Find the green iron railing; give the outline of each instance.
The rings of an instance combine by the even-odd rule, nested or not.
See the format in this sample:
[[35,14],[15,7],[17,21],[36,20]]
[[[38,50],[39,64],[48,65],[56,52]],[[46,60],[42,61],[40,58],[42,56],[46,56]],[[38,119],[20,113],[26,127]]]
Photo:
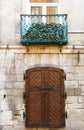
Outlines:
[[57,44],[61,45],[69,43],[68,42],[68,29],[67,18],[67,14],[63,14],[49,15],[31,15],[21,14],[20,17],[20,42],[23,44],[29,45],[30,44]]

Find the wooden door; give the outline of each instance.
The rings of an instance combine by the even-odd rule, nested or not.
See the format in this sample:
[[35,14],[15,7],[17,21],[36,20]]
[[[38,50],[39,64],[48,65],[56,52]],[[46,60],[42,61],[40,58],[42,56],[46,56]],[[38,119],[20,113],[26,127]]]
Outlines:
[[26,73],[26,82],[25,86],[26,90],[25,90],[27,95],[26,98],[25,102],[26,104],[26,126],[29,127],[61,127],[65,125],[65,117],[63,115],[65,111],[65,106],[64,97],[62,96],[64,92],[64,83],[63,74],[64,74],[63,70],[55,68],[49,67],[38,67],[40,68],[35,68],[27,70]]

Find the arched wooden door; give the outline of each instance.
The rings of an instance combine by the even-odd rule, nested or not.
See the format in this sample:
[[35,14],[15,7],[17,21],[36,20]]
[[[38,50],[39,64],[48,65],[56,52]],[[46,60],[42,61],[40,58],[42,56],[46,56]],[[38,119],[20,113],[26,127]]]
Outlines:
[[26,127],[60,127],[65,126],[65,108],[64,85],[64,71],[61,69],[49,67],[39,67],[31,69],[30,69],[26,71],[25,78],[26,81],[25,86],[25,90],[26,94],[25,95],[26,113]]

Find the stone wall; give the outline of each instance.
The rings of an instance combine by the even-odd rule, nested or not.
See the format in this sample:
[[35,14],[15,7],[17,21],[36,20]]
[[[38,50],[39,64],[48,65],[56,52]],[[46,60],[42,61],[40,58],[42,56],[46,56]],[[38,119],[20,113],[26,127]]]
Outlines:
[[[23,98],[23,94],[25,86],[25,83],[23,79],[23,75],[25,72],[25,70],[33,66],[38,64],[41,65],[53,65],[64,70],[66,74],[65,89],[67,93],[68,96],[66,102],[66,110],[68,114],[68,118],[66,120],[66,126],[65,128],[55,129],[56,130],[83,130],[84,128],[84,49],[76,48],[78,49],[72,49],[64,47],[60,53],[60,48],[56,47],[57,46],[52,47],[42,46],[32,47],[15,46],[15,49],[13,46],[9,46],[7,49],[4,45],[4,49],[0,49],[0,130],[27,130],[25,127],[25,121],[23,118],[23,113],[25,110],[25,106]],[[33,127],[32,129],[28,128],[28,130],[33,130],[33,129],[37,130]],[[39,130],[44,130],[46,129],[39,128],[38,129]],[[80,54],[78,55],[79,50],[80,50]],[[79,61],[78,59],[79,56]]]
[[26,13],[26,4],[27,0],[7,0],[0,0],[0,130],[49,130],[48,128],[43,129],[41,128],[25,128],[25,121],[23,118],[23,113],[25,110],[25,104],[23,98],[23,94],[25,86],[25,83],[23,79],[23,75],[25,72],[25,70],[29,68],[38,64],[41,65],[53,65],[64,70],[66,74],[65,89],[68,95],[66,102],[66,110],[68,114],[68,118],[66,120],[66,126],[67,127],[58,129],[59,128],[51,129],[50,130],[84,130],[84,12],[84,0],[79,1],[75,0],[59,0],[59,1],[61,5],[61,10],[63,14],[68,14],[68,29],[69,27],[68,36],[68,42],[67,46],[62,47],[61,51],[59,46],[30,46],[26,47],[21,45],[20,40],[20,14],[25,13]]

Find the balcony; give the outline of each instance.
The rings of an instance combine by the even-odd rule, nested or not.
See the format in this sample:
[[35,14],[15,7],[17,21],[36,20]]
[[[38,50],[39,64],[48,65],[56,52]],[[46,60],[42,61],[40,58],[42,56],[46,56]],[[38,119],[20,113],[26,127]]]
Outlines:
[[63,14],[47,15],[31,15],[21,14],[20,17],[20,42],[25,45],[36,44],[46,45],[47,44],[52,44],[63,45],[68,43],[68,29],[67,18],[67,14]]

